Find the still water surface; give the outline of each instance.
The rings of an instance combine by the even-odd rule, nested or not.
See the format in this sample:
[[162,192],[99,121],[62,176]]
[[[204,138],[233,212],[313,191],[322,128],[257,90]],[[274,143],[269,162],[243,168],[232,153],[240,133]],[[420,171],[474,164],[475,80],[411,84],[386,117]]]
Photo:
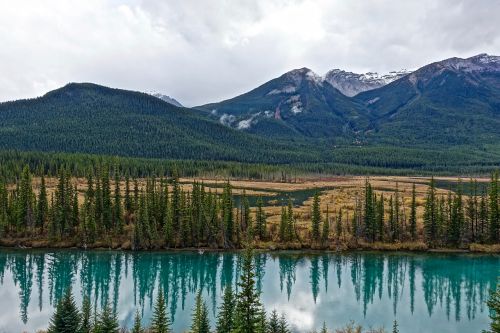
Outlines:
[[[302,332],[320,328],[324,321],[330,327],[338,327],[352,320],[368,326],[390,328],[396,318],[402,332],[479,332],[488,326],[488,309],[485,302],[500,273],[500,257],[471,255],[361,253],[333,254],[301,254],[290,252],[256,254],[258,288],[262,291],[262,300],[268,311],[274,309],[287,314],[295,331]],[[79,305],[83,294],[88,294],[98,307],[109,301],[116,310],[122,325],[131,326],[136,308],[142,312],[147,323],[150,319],[152,304],[160,284],[167,294],[169,311],[174,320],[173,327],[177,333],[189,329],[190,316],[196,291],[201,289],[210,311],[212,324],[223,286],[237,283],[241,258],[238,253],[157,252],[67,251],[0,250],[0,332],[31,332],[45,328],[56,303],[68,286],[72,286]]]

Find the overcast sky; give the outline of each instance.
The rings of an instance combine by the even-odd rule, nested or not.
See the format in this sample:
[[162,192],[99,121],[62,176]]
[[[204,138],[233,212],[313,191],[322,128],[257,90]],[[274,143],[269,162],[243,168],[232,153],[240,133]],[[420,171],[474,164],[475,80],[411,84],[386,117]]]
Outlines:
[[160,92],[174,97],[188,107],[229,98],[253,88],[294,68],[307,67],[322,75],[329,69],[339,68],[357,72],[375,71],[384,72],[404,68],[413,69],[431,62],[454,56],[466,57],[481,53],[500,55],[500,1],[419,0],[413,1],[389,0],[331,0],[319,1],[297,0],[255,1],[217,0],[181,0],[177,1],[153,0],[120,0],[44,1],[0,0],[0,101],[37,96],[70,82],[91,82],[125,89]]

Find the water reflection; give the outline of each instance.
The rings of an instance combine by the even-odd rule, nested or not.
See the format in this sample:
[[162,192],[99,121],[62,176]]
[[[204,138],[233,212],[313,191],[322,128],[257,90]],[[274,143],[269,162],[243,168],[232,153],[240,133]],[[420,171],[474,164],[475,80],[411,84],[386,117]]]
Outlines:
[[[296,318],[296,330],[307,330],[318,327],[325,321],[332,327],[337,327],[352,319],[367,325],[388,326],[397,317],[403,332],[425,332],[425,326],[445,332],[460,332],[479,331],[486,327],[488,321],[485,303],[489,290],[495,286],[500,264],[500,258],[495,256],[390,254],[368,253],[309,255],[293,253],[256,253],[256,281],[268,311],[275,308]],[[234,253],[157,253],[57,251],[53,252],[1,250],[0,258],[0,307],[5,310],[0,316],[0,331],[34,331],[45,327],[54,306],[63,295],[67,287],[72,285],[79,302],[84,295],[90,296],[97,309],[110,302],[124,325],[131,325],[134,310],[138,308],[148,321],[154,298],[159,286],[165,291],[174,326],[179,331],[188,328],[191,308],[196,290],[202,290],[213,317],[220,300],[221,290],[228,285],[236,286],[241,263],[240,256]],[[19,303],[17,310],[12,306]]]

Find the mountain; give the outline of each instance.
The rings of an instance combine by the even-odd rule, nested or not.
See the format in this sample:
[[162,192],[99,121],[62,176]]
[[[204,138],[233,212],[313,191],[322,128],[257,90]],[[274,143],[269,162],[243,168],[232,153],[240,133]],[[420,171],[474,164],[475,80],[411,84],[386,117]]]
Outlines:
[[295,147],[281,145],[222,125],[188,109],[174,106],[148,94],[105,87],[89,83],[72,83],[38,98],[0,103],[0,149],[7,150],[70,152],[157,158],[206,160],[224,160],[254,162],[262,161],[271,162],[291,162],[299,160],[314,158],[306,153],[298,153]]
[[365,91],[376,89],[384,86],[407,75],[412,72],[406,70],[396,71],[392,71],[387,74],[381,75],[375,72],[370,72],[363,74],[359,74],[337,69],[333,69],[326,73],[324,80],[329,83],[345,95],[351,97]]
[[162,94],[158,93],[152,93],[151,95],[160,99],[168,103],[178,107],[183,107],[183,105],[175,99],[167,95]]
[[366,121],[357,110],[361,105],[343,94],[308,68],[301,68],[286,73],[244,94],[222,102],[207,104],[196,108],[210,113],[211,117],[218,120],[222,124],[237,129],[269,137],[278,137],[291,139],[310,138],[352,138],[354,128]]
[[481,54],[466,59],[452,58],[430,64],[381,88],[361,93],[352,99],[364,104],[366,116],[371,118],[370,125],[365,131],[367,141],[397,144],[409,144],[422,145],[426,144],[450,146],[465,144],[499,146],[500,134],[500,57]]

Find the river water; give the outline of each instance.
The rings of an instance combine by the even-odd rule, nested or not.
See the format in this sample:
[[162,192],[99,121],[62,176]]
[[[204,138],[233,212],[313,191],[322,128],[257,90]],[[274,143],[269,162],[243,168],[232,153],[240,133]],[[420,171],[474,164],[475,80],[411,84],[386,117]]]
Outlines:
[[[338,328],[352,320],[365,326],[390,328],[394,319],[398,321],[401,332],[409,333],[424,332],[479,332],[489,326],[488,309],[485,303],[500,274],[500,256],[461,254],[422,254],[358,252],[340,254],[330,253],[264,252],[256,253],[257,283],[263,304],[269,312],[274,309],[287,315],[294,331],[305,332],[320,328],[324,321],[331,328]],[[224,286],[236,284],[241,260],[240,253],[199,252],[130,252],[62,250],[58,251],[38,250],[11,250],[1,249],[0,257],[0,332],[32,332],[46,328],[56,302],[71,284],[78,304],[87,293],[98,309],[108,301],[116,311],[122,325],[131,327],[136,308],[143,314],[145,323],[149,323],[153,303],[160,284],[167,295],[168,305],[175,332],[183,332],[189,328],[192,308],[196,292],[200,289],[209,309],[213,328],[215,311],[219,304]]]

